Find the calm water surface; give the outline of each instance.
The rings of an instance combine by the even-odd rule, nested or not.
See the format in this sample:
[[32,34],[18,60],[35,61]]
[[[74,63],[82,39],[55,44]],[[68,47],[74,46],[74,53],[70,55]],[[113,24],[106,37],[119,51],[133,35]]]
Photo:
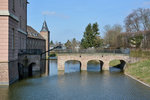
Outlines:
[[150,88],[149,88],[121,73],[112,73],[105,71],[107,72],[97,72],[100,68],[100,66],[91,64],[92,65],[88,64],[88,72],[79,72],[80,66],[78,62],[67,62],[65,65],[65,72],[66,73],[57,71],[57,62],[56,60],[52,60],[51,62],[50,60],[50,75],[48,76],[38,77],[34,77],[26,79],[19,81],[12,85],[8,87],[0,87],[0,100],[150,100]]

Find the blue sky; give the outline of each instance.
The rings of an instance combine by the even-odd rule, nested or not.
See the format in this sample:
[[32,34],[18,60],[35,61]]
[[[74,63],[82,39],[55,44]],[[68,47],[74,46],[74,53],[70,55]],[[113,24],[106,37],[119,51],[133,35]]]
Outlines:
[[150,8],[150,0],[28,0],[30,4],[28,6],[28,24],[38,31],[40,31],[44,20],[46,20],[50,31],[51,40],[60,42],[64,43],[65,42],[69,39],[70,40],[75,37],[77,40],[81,40],[84,31],[86,26],[90,23],[93,23],[98,22],[101,35],[102,36],[104,36],[103,27],[108,24],[112,25],[117,24],[121,24],[123,27],[125,17],[135,9],[140,8]]

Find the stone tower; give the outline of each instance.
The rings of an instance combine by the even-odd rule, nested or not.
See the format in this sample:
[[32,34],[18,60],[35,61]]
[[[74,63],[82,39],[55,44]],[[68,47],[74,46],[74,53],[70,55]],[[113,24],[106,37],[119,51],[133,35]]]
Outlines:
[[[50,37],[50,32],[47,26],[47,24],[45,20],[42,27],[42,28],[40,32],[40,33],[46,41],[46,51],[50,50],[49,49],[49,45]],[[49,56],[49,52],[45,55],[48,56]]]

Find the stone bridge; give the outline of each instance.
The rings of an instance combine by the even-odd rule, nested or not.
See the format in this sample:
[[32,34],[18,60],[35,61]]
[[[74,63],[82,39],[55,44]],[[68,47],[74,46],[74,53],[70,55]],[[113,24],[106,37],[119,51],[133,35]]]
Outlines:
[[[129,57],[128,55],[120,54],[102,54],[98,53],[92,54],[73,54],[69,53],[71,54],[63,53],[65,54],[59,54],[57,55],[58,59],[57,61],[58,65],[58,70],[65,70],[65,62],[72,60],[75,60],[80,62],[80,67],[82,71],[87,70],[87,63],[92,60],[96,60],[100,61],[100,65],[101,65],[103,70],[109,70],[110,65],[109,67],[109,65],[110,61],[115,60],[120,60],[122,66],[126,66],[125,65],[128,61],[129,63]],[[126,67],[122,67],[124,68]]]

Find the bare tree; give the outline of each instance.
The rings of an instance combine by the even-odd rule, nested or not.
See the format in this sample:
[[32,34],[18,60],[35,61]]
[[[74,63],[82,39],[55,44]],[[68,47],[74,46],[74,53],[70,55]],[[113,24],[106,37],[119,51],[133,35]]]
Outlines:
[[150,30],[150,9],[145,9],[139,8],[137,11],[139,12],[141,19],[140,17],[141,23],[143,25],[143,29],[146,30]]
[[126,17],[125,22],[124,20],[125,24],[126,32],[136,32],[141,31],[150,30],[150,9],[146,9],[140,8],[136,10],[135,10],[130,14]]
[[109,25],[107,25],[104,27],[105,31],[105,35],[104,40],[105,44],[109,44],[111,46],[109,47],[117,48],[117,41],[118,43],[117,38],[122,31],[122,26],[117,24],[112,27]]

